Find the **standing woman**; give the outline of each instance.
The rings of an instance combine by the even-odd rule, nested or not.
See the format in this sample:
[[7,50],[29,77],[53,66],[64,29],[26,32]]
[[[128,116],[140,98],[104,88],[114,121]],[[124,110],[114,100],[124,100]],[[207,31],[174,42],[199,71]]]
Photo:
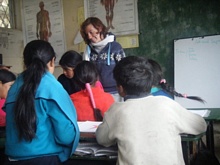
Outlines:
[[116,82],[113,77],[113,70],[115,66],[121,59],[125,57],[125,54],[123,49],[119,43],[115,41],[115,37],[112,33],[108,33],[108,31],[106,27],[102,22],[101,20],[95,17],[89,17],[82,23],[81,28],[81,34],[84,40],[87,45],[87,47],[84,53],[83,58],[84,60],[88,60],[93,62],[96,66],[98,70],[100,78],[100,80],[103,86],[105,92],[111,93],[115,99],[115,101],[121,101],[121,97],[119,95],[117,91]]
[[34,40],[27,44],[23,53],[24,63],[26,68],[19,76],[9,91],[5,104],[6,118],[6,137],[5,152],[8,158],[4,164],[11,165],[25,165],[29,164],[34,165],[42,164],[49,165],[56,165],[60,164],[68,159],[74,151],[79,142],[79,131],[77,123],[76,111],[68,94],[52,74],[54,70],[55,51],[49,43],[42,40]]

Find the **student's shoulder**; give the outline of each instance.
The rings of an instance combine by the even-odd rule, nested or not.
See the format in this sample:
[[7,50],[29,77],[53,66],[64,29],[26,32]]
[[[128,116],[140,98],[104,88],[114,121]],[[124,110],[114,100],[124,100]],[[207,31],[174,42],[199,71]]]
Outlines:
[[46,91],[48,93],[57,93],[64,94],[62,93],[66,92],[63,87],[57,80],[54,75],[50,74],[52,73],[47,72],[47,74],[46,72],[42,78],[37,90],[37,94],[38,92],[43,93],[39,91]]
[[[59,83],[58,83],[54,75],[49,72],[47,72],[42,76],[41,83],[45,84],[43,85],[47,85],[51,86],[61,84]],[[52,83],[54,84],[51,84]]]
[[122,48],[121,44],[116,41],[113,41],[111,44],[111,46],[115,48],[116,49],[122,49]]
[[61,80],[66,79],[66,76],[63,74],[62,74],[58,76],[58,81]]
[[70,99],[74,102],[82,102],[82,104],[85,100],[89,99],[88,95],[84,90],[80,90],[80,91],[74,93],[70,95]]
[[165,96],[170,98],[173,99],[172,96],[165,91],[163,90],[159,90],[157,91],[152,93],[153,96]]
[[178,103],[171,98],[165,95],[155,95],[157,96],[152,96],[152,101],[157,103],[170,104],[174,104]]
[[131,106],[129,105],[133,103],[123,102],[115,102],[114,100],[114,102],[111,106],[108,111],[110,112],[108,113],[119,113],[123,110],[127,109]]

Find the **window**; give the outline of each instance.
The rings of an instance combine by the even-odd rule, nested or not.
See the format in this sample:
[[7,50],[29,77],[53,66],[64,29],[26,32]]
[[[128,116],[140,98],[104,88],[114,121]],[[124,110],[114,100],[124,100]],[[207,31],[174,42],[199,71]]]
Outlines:
[[13,0],[0,0],[0,27],[7,28],[11,28],[13,27],[13,23],[14,21],[13,22],[14,17],[12,15],[13,7],[12,2],[13,4]]

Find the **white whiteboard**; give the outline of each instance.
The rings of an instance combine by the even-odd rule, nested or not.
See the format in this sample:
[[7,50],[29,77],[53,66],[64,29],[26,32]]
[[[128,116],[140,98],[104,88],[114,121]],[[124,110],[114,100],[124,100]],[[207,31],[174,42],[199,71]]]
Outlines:
[[187,99],[181,98],[175,98],[176,101],[186,108],[220,108],[220,35],[213,35],[215,36],[210,36],[191,38],[176,40],[174,42],[174,86],[177,92],[186,94],[189,96],[198,96],[204,99],[206,102],[205,104]]

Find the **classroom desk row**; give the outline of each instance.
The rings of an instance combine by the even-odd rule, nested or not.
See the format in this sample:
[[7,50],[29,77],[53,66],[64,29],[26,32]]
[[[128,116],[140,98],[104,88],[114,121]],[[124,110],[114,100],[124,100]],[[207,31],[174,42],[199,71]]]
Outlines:
[[[105,156],[99,157],[97,157],[89,155],[82,156],[72,155],[69,161],[65,165],[79,164],[82,165],[115,165],[117,160],[117,158],[116,156],[110,157]],[[188,134],[181,135],[182,144],[183,148],[183,155],[186,165],[189,165],[190,163],[190,159],[193,153],[192,154],[191,145],[193,143],[195,143],[196,149],[198,152],[199,146],[198,147],[199,141],[205,133],[197,135],[186,135]],[[84,143],[92,142],[96,142],[95,134],[93,133],[81,133],[80,136],[80,141],[81,143],[86,142]],[[3,137],[1,138],[0,139],[0,150],[3,150],[4,148],[5,138]]]
[[[220,121],[220,108],[205,108],[211,111],[208,117],[204,117],[204,118],[207,122],[206,140],[206,144],[208,149],[214,154],[215,154],[215,149],[214,134],[214,130],[213,126],[214,122]],[[202,110],[200,109],[193,109],[196,110]]]
[[[215,154],[214,145],[214,138],[213,123],[217,121],[220,121],[220,109],[214,108],[210,108],[211,111],[209,116],[204,118],[207,122],[208,125],[206,133],[202,134],[198,135],[185,135],[181,136],[182,142],[183,145],[185,143],[186,148],[187,149],[183,150],[184,159],[187,165],[188,163],[189,165],[190,153],[191,155],[189,145],[191,142],[195,142],[198,143],[198,142],[202,137],[205,134],[206,134],[206,140],[207,148],[214,154]],[[97,157],[85,156],[82,157],[73,155],[71,158],[72,163],[81,164],[90,164],[88,165],[94,164],[98,165],[99,164],[107,164],[111,165],[116,163],[116,159],[118,158]],[[95,141],[95,134],[87,133],[81,133],[80,140],[81,141]],[[0,148],[1,150],[4,146],[5,140],[4,138],[0,138]]]
[[[192,157],[193,154],[200,149],[200,140],[205,134],[205,132],[198,135],[189,135],[185,134],[181,135],[182,146],[183,150],[183,157],[186,165],[190,165],[190,161]],[[101,157],[97,157],[89,155],[80,156],[76,155],[72,155],[71,160],[74,165],[74,163],[78,164],[77,163],[85,165],[92,163],[92,164],[95,163],[96,165],[101,164],[99,165],[103,164],[107,165],[107,164],[111,165],[116,164],[117,158],[116,156],[111,157],[113,156],[107,157],[105,156]],[[84,143],[92,142],[96,142],[95,135],[96,134],[86,133],[81,133],[80,140],[81,143],[86,142]],[[88,163],[89,161],[90,163]]]

